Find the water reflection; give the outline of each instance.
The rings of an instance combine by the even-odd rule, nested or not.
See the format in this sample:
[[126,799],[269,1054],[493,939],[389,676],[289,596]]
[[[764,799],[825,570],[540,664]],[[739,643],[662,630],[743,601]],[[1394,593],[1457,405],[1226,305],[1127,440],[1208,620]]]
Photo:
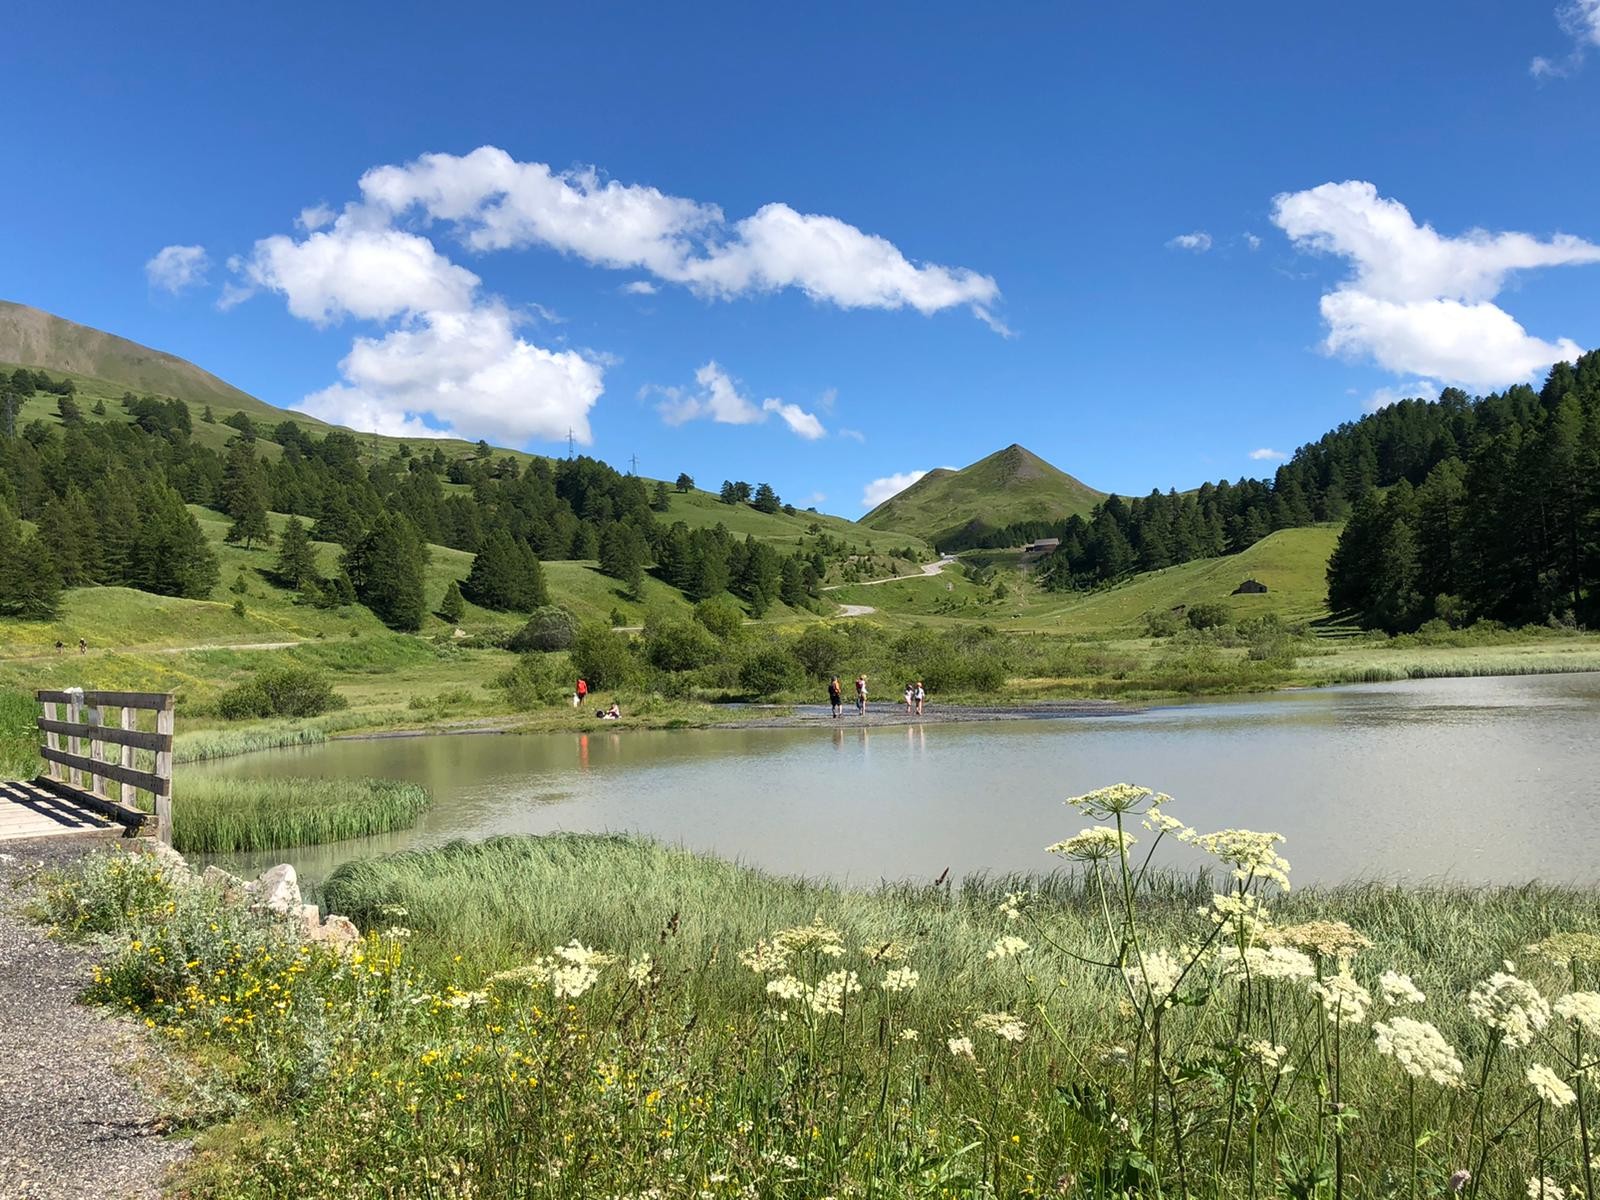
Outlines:
[[1573,675],[1391,684],[1167,706],[1134,715],[973,725],[831,726],[786,730],[632,731],[526,736],[451,736],[337,743],[227,762],[204,769],[237,774],[381,775],[415,780],[432,789],[437,802],[416,829],[387,837],[290,853],[313,878],[351,856],[508,832],[634,830],[784,871],[866,882],[981,870],[1049,870],[1055,863],[1041,849],[1084,823],[1059,803],[1065,796],[1118,780],[1138,781],[1176,795],[1175,813],[1201,828],[1239,826],[1282,831],[1298,882],[1351,878],[1594,881],[1600,870],[1600,793],[1593,736],[1600,720],[1600,675]]

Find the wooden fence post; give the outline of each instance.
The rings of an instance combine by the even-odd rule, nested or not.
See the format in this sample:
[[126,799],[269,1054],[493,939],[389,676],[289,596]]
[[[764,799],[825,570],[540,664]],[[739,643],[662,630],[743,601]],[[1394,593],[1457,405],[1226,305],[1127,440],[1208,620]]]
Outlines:
[[[46,719],[51,722],[57,722],[59,715],[57,702],[47,701],[43,705]],[[46,744],[49,749],[59,753],[61,749],[59,735],[52,730],[46,733]],[[60,781],[62,777],[60,764],[52,759],[49,763],[49,773],[51,780]]]
[[[120,785],[121,802],[126,807],[133,808],[136,803],[136,790],[132,784],[124,781]],[[125,731],[134,729],[136,710],[124,705],[120,710],[121,714],[120,726]],[[134,751],[131,745],[124,744],[121,748],[120,765],[131,770],[134,764]]]
[[[81,693],[74,691],[69,693],[73,698],[69,701],[68,712],[68,720],[75,725],[82,721],[82,708]],[[73,786],[82,788],[82,770],[76,766],[68,766],[68,782]],[[68,737],[68,752],[76,756],[82,753],[81,740],[75,733]]]
[[[102,758],[105,749],[96,734],[91,734],[90,747],[90,757],[98,764]],[[105,719],[104,706],[97,704],[91,708],[91,722],[97,729],[103,727]],[[105,795],[102,777],[96,768],[92,775],[91,793],[98,795]]]
[[[172,842],[172,750],[168,749],[156,751],[155,773],[167,781],[166,795],[157,793],[155,797],[155,809],[157,820],[157,836],[163,844],[170,846]],[[167,744],[170,748],[170,739],[174,731],[174,708],[172,696],[168,696],[164,706],[157,712],[157,732],[168,737]]]

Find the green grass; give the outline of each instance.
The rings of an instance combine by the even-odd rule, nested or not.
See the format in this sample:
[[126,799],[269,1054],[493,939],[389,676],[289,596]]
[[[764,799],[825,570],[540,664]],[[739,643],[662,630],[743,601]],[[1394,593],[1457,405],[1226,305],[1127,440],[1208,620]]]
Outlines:
[[917,536],[937,545],[942,536],[954,532],[976,517],[993,528],[1026,520],[1061,520],[1075,514],[1087,516],[1103,495],[1020,446],[1014,444],[960,470],[935,470],[864,516],[860,523],[872,528]]
[[20,691],[0,690],[0,781],[19,781],[33,778],[39,771],[38,747],[40,739],[35,722],[41,711],[32,696]]
[[908,547],[927,555],[932,549],[916,534],[875,529],[838,517],[799,510],[792,516],[782,513],[764,514],[745,504],[726,505],[711,492],[696,490],[688,493],[670,492],[670,509],[656,519],[668,525],[680,520],[691,528],[709,528],[721,523],[736,537],[754,536],[757,540],[770,542],[781,550],[791,550],[816,536],[810,531],[813,524],[832,537],[841,539],[865,552],[883,555]]
[[[326,883],[326,908],[353,913],[372,931],[354,958],[294,944],[290,930],[162,878],[159,867],[95,858],[46,893],[46,909],[66,929],[110,935],[92,997],[130,1009],[191,1056],[192,1091],[239,1096],[243,1115],[202,1137],[203,1154],[178,1182],[185,1195],[251,1200],[312,1194],[423,1197],[458,1194],[461,1177],[482,1200],[549,1195],[997,1197],[1332,1195],[1335,1169],[1348,1196],[1442,1195],[1450,1172],[1469,1165],[1485,1196],[1521,1195],[1530,1174],[1573,1188],[1585,1177],[1574,1107],[1537,1109],[1523,1073],[1535,1061],[1570,1079],[1589,1051],[1558,1017],[1528,1051],[1500,1043],[1464,1001],[1509,956],[1547,999],[1597,983],[1596,940],[1569,971],[1527,949],[1554,932],[1600,935],[1600,893],[1550,887],[1401,889],[1365,884],[1278,895],[1255,878],[1244,887],[1268,895],[1279,939],[1305,945],[1289,922],[1343,919],[1371,941],[1349,968],[1374,997],[1368,1016],[1332,1022],[1302,979],[1241,984],[1202,957],[1168,1006],[1150,1002],[1145,972],[1117,970],[1118,944],[1188,955],[1217,936],[1205,912],[1229,875],[1131,877],[1125,904],[1114,858],[1106,895],[1094,871],[857,891],[781,878],[628,837],[500,838],[347,865]],[[1408,1079],[1378,1048],[1367,1022],[1405,1017],[1432,1022],[1465,1064],[1459,1090]],[[1384,970],[1409,973],[1427,1000],[1401,1008],[1377,998]],[[830,1013],[821,988],[841,970],[860,985]],[[788,947],[781,963],[752,970],[743,956],[776,938]],[[1249,1048],[1260,1039],[1279,1045],[1292,1073],[1280,1074]],[[885,990],[892,969],[916,972],[911,990]],[[1022,938],[1021,955],[1003,953],[1002,937]],[[1008,1021],[1019,1041],[988,1031]],[[1594,1118],[1592,1087],[1577,1106]]]
[[319,844],[409,828],[431,801],[428,792],[418,785],[383,779],[251,779],[200,775],[185,782],[182,796],[173,806],[173,840],[175,848],[186,853],[231,853]]

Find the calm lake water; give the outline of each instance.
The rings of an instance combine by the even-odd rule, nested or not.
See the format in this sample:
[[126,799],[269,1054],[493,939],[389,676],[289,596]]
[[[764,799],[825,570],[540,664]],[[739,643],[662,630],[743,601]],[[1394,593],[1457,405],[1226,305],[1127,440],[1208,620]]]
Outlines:
[[228,774],[383,776],[417,781],[431,789],[436,802],[414,830],[371,839],[233,859],[240,868],[289,859],[314,881],[349,857],[495,834],[629,830],[780,871],[862,882],[989,870],[1049,870],[1058,862],[1041,849],[1087,824],[1061,800],[1108,783],[1129,780],[1173,794],[1172,813],[1203,830],[1237,826],[1283,832],[1297,883],[1362,879],[1600,882],[1600,673],[1369,685],[1154,708],[1144,713],[981,724],[861,728],[847,720],[820,729],[671,731],[595,730],[584,734],[429,737],[338,742],[241,758],[202,769]]

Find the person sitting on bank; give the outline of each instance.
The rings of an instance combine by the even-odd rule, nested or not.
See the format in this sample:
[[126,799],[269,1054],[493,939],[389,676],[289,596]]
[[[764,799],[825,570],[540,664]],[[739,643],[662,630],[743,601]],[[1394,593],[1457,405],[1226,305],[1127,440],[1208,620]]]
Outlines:
[[611,704],[608,709],[602,712],[598,711],[596,713],[597,718],[607,720],[616,720],[621,718],[622,714],[618,702],[614,700]]

